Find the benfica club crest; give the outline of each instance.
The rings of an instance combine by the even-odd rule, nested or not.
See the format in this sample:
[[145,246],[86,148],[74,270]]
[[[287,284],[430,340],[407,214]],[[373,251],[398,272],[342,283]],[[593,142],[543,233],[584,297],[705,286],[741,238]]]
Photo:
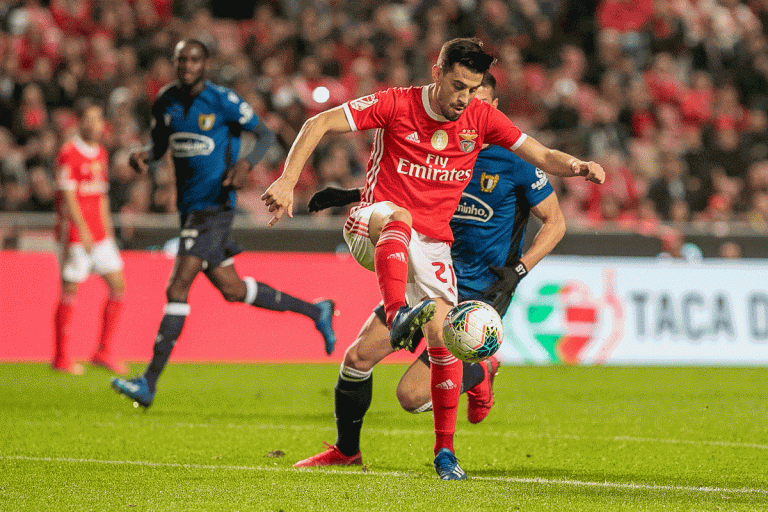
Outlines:
[[474,131],[470,132],[463,132],[458,134],[461,139],[460,144],[460,148],[463,152],[468,153],[472,152],[475,148],[476,144],[475,140],[478,135]]
[[201,130],[206,131],[210,130],[214,126],[215,118],[215,114],[200,114],[198,118],[198,123]]
[[499,174],[492,175],[482,172],[480,180],[480,191],[487,193],[491,193],[497,184],[499,179]]

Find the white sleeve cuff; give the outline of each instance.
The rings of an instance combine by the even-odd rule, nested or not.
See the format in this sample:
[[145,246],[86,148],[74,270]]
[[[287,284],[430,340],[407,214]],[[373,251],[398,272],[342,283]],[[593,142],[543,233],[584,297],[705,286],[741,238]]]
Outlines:
[[510,148],[513,151],[517,150],[523,143],[526,140],[527,136],[525,133],[521,133],[521,135],[518,139]]
[[357,131],[356,123],[355,122],[352,115],[347,102],[346,102],[342,104],[342,106],[343,110],[348,122],[351,129],[351,131]]

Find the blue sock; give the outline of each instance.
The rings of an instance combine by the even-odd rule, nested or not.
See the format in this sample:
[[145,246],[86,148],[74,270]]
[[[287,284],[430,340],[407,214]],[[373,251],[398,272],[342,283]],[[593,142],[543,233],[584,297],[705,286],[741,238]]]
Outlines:
[[156,383],[168,360],[175,344],[182,331],[186,318],[190,311],[189,303],[169,302],[164,309],[164,316],[160,324],[153,349],[153,357],[146,369],[144,375],[148,385],[149,390],[154,393],[156,388]]
[[289,311],[298,313],[306,316],[315,321],[319,318],[321,312],[319,307],[313,303],[302,300],[272,288],[267,284],[255,281],[252,277],[246,276],[242,278],[246,285],[246,296],[244,302],[253,306],[274,311]]

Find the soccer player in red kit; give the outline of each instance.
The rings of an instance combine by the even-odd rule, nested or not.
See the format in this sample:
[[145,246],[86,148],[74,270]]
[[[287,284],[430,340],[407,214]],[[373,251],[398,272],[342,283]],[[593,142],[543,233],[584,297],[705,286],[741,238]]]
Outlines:
[[[445,43],[432,70],[433,83],[428,86],[390,89],[357,99],[319,114],[305,122],[287,157],[283,173],[261,196],[273,216],[268,225],[273,226],[285,212],[292,218],[293,189],[307,160],[324,134],[376,129],[360,206],[352,209],[344,228],[344,235],[352,254],[361,265],[376,272],[385,310],[393,348],[410,348],[414,332],[421,327],[426,337],[430,364],[430,382],[435,432],[434,467],[442,480],[459,480],[467,478],[454,455],[453,442],[463,365],[445,347],[442,336],[442,324],[450,308],[456,304],[457,292],[450,251],[453,238],[449,223],[472,172],[478,153],[484,144],[493,144],[510,149],[534,166],[559,176],[580,176],[601,184],[606,176],[601,166],[546,147],[521,132],[507,117],[487,103],[474,98],[485,73],[494,61],[477,40],[458,38]],[[350,381],[363,379],[351,368]]]
[[127,369],[124,364],[115,358],[112,348],[114,334],[123,306],[122,297],[125,289],[122,260],[115,242],[108,201],[108,154],[99,142],[104,126],[104,115],[102,107],[84,98],[76,105],[79,133],[61,146],[57,160],[57,192],[56,197],[57,237],[61,244],[60,266],[61,280],[61,292],[54,318],[55,341],[52,368],[65,373],[81,374],[84,368],[72,360],[68,351],[71,321],[78,285],[92,273],[100,274],[109,288],[109,296],[102,310],[102,322],[98,347],[90,360],[92,364],[106,368],[116,373],[125,373]]

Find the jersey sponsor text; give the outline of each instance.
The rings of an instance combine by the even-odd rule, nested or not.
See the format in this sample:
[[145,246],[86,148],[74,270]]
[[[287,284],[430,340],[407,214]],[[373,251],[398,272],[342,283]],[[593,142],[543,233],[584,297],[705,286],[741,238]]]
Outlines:
[[453,219],[461,219],[472,220],[480,222],[488,222],[493,216],[493,208],[480,199],[465,192],[462,195],[461,200],[457,207]]
[[431,154],[427,156],[426,166],[411,162],[404,158],[399,158],[398,165],[396,169],[397,173],[407,175],[412,177],[435,181],[457,181],[462,182],[468,180],[472,174],[472,169],[449,169],[434,167],[432,163],[443,166],[448,164],[448,157],[442,157]]
[[215,148],[215,144],[212,138],[199,134],[184,132],[179,132],[170,135],[169,142],[173,157],[178,158],[188,158],[196,156],[206,156],[211,154]]

